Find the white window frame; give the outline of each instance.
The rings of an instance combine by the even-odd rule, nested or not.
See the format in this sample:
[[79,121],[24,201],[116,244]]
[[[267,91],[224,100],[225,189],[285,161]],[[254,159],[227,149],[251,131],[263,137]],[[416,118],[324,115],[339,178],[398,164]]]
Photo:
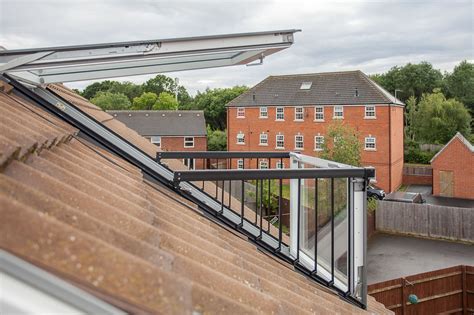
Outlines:
[[162,148],[161,147],[161,136],[151,136],[150,138],[150,142],[158,147]]
[[237,110],[236,117],[240,119],[245,118],[245,107],[237,107]]
[[[295,150],[304,150],[304,136],[299,134],[300,135],[295,135]],[[298,143],[301,143],[301,147],[298,146]],[[298,140],[298,138],[300,138],[301,136],[301,140]]]
[[237,169],[242,170],[240,169],[244,169],[244,160],[242,159],[238,159],[237,162]]
[[[268,146],[268,134],[264,133],[261,133],[259,137],[259,145],[262,146]],[[264,140],[264,142],[261,141]]]
[[277,161],[276,164],[276,169],[284,169],[285,167],[285,163],[281,161]]
[[[335,105],[333,109],[333,119],[344,119],[344,107],[341,105]],[[341,113],[341,115],[338,114]]]
[[[315,110],[314,108],[315,113],[314,117],[314,121],[319,122],[324,122],[324,106],[315,106]],[[322,118],[318,118],[318,114],[320,114]],[[318,110],[321,110],[321,112],[318,112]]]
[[259,162],[259,169],[266,169],[270,168],[268,166],[268,160],[266,159],[261,159]]
[[[365,112],[364,119],[376,119],[376,107],[373,105],[368,105],[366,106],[365,107]],[[372,108],[374,110],[368,110]],[[369,112],[369,116],[368,114]],[[372,114],[373,112],[373,116]]]
[[[323,147],[322,146],[324,143],[324,136],[318,135],[317,134],[314,138],[314,150],[317,151],[323,151]],[[322,141],[317,141],[320,140]],[[319,144],[319,148],[318,146]]]
[[195,141],[194,137],[185,137],[183,138],[184,148],[194,148],[195,142]]
[[[370,135],[367,137],[365,137],[364,146],[364,150],[369,151],[376,151],[376,138]],[[368,146],[369,144],[369,148]],[[373,148],[372,146],[373,144]]]
[[[300,107],[295,107],[294,110],[294,121],[304,121],[304,107],[298,106]],[[298,118],[299,115],[301,115],[301,118]],[[299,112],[300,111],[302,112]]]
[[[277,134],[275,140],[276,138],[276,142],[275,149],[283,149],[285,148],[284,139],[284,135],[282,134]],[[284,145],[282,146],[278,146],[279,142],[280,142]],[[281,138],[280,140],[278,139]]]
[[268,117],[268,108],[266,107],[260,107],[259,110],[259,118],[262,119],[267,119]]
[[[236,144],[239,145],[245,145],[245,134],[242,132],[240,130],[236,137],[237,140]],[[241,140],[243,141],[240,141]]]
[[[283,121],[285,120],[284,117],[285,108],[283,107],[276,107],[275,115],[276,115],[275,117],[276,121]],[[280,114],[282,115],[280,116],[283,118],[279,118],[279,113]],[[278,110],[281,110],[281,113],[278,112],[280,111]]]

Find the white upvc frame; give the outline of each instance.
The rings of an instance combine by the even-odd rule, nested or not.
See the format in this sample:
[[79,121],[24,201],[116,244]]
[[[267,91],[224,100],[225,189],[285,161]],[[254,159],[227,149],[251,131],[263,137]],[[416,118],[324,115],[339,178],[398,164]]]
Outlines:
[[244,169],[244,160],[242,159],[238,159],[237,162],[237,169]]
[[[295,150],[304,150],[304,136],[300,134],[296,135],[295,136]],[[301,146],[297,145],[300,143],[301,143]]]
[[377,150],[376,145],[376,138],[371,135],[367,136],[369,137],[365,137],[364,146],[364,150],[369,151],[375,151]]
[[317,151],[323,151],[323,147],[322,146],[324,143],[324,136],[323,136],[319,134],[314,137],[314,150]]
[[195,140],[194,137],[185,137],[184,136],[183,141],[184,148],[194,148],[195,144]]
[[162,148],[161,147],[161,143],[162,137],[160,136],[151,136],[150,138],[150,142],[158,147]]
[[268,107],[264,106],[260,107],[259,108],[259,118],[262,119],[267,119],[268,117]]
[[241,118],[245,118],[245,107],[237,107],[236,114],[236,118],[243,119]]
[[[275,120],[278,121],[284,121],[285,119],[285,109],[286,108],[278,106],[280,107],[276,107],[275,114]],[[281,118],[278,117],[280,116]]]
[[[267,134],[263,132],[259,135],[259,146],[267,146],[269,145],[268,140],[268,134]],[[262,141],[263,139],[263,143]]]
[[[317,122],[324,122],[325,118],[324,111],[324,106],[315,106],[314,111],[314,121]],[[318,119],[318,114],[321,117],[319,118]]]
[[264,58],[268,56],[291,46],[294,40],[293,34],[299,30],[285,30],[281,31],[273,31],[209,36],[151,40],[56,47],[16,50],[6,50],[0,51],[0,74],[6,72],[18,79],[38,86],[43,84],[79,81],[160,73],[248,64],[255,62],[262,63]]
[[269,168],[268,161],[267,159],[262,159],[260,160],[259,161],[259,169],[267,169]]
[[[366,207],[366,193],[364,189],[365,184],[363,179],[355,178],[349,182],[351,194],[349,195],[351,208],[347,210],[350,215],[346,223],[351,226],[351,239],[350,250],[352,254],[352,262],[349,267],[351,272],[351,283],[349,283],[349,287],[335,275],[334,282],[335,286],[344,291],[359,292],[362,302],[366,304],[366,286],[360,286],[361,283],[366,283],[367,250],[366,245],[366,214],[364,210]],[[290,169],[304,168],[304,165],[310,165],[317,168],[354,168],[352,166],[315,157],[294,153],[290,153]],[[294,231],[298,230],[298,179],[290,179],[290,230]],[[299,263],[311,270],[315,270],[315,260],[310,257],[300,247],[299,256]],[[296,232],[290,235],[290,255],[296,259],[297,251],[298,236]],[[327,266],[317,263],[318,275],[330,282],[331,279],[330,271]],[[300,181],[304,184],[304,179]]]
[[299,106],[294,108],[294,121],[300,122],[304,121],[304,107]]
[[236,142],[237,145],[245,145],[245,134],[241,131],[240,130],[236,137],[237,141]]
[[[281,150],[285,148],[284,141],[286,140],[284,140],[285,138],[283,134],[277,134],[275,139],[276,139],[275,149]],[[284,145],[280,146],[279,146],[279,142],[280,142]]]
[[341,105],[335,105],[333,109],[333,119],[344,119],[344,107]]
[[364,107],[364,119],[376,119],[376,106],[374,105],[368,105]]

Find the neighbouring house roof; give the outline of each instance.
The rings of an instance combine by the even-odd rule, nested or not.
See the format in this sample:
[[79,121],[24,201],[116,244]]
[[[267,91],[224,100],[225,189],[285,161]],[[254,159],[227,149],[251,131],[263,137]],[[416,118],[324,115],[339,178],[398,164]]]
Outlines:
[[397,99],[361,71],[347,71],[345,72],[336,72],[305,74],[270,76],[265,79],[249,90],[236,98],[226,105],[230,107],[241,106],[259,106],[264,105],[273,106],[316,105],[352,105],[383,104],[392,104],[405,105],[401,101]]
[[446,149],[453,143],[455,139],[457,139],[472,153],[474,153],[474,146],[459,132],[457,132],[444,147],[441,148],[440,151],[437,152],[430,161],[430,163],[434,163],[432,162],[439,157],[442,153]]
[[188,111],[184,110],[175,111],[165,110],[161,110],[157,111],[153,110],[127,111],[119,110],[121,111],[108,111],[114,118],[122,122],[128,127],[134,130],[143,136],[206,136],[206,126],[204,112],[192,110]]
[[[336,294],[294,271],[292,267],[265,254],[245,238],[206,218],[195,205],[183,199],[175,192],[147,180],[140,169],[83,137],[78,130],[32,101],[13,94],[0,91],[0,241],[0,248],[50,272],[109,303],[130,313],[197,314],[212,313],[261,314],[332,314],[365,313],[367,312],[340,299]],[[62,85],[55,84],[47,87],[76,107],[94,118],[150,156],[155,157],[158,148],[121,122]],[[393,313],[368,296],[368,312],[380,314]],[[169,166],[175,169],[184,167],[179,161],[170,161]]]

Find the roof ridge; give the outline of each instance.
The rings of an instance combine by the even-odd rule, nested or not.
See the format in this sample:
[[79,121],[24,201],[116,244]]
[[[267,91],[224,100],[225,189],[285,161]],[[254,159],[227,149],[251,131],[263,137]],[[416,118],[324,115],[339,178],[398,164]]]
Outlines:
[[271,77],[276,78],[291,77],[310,76],[321,75],[340,74],[347,74],[352,73],[363,72],[360,70],[348,70],[346,71],[332,71],[322,72],[302,73],[292,74],[272,75],[268,77]]
[[456,139],[459,139],[463,145],[467,147],[468,151],[469,149],[471,153],[474,153],[474,147],[458,130],[457,132],[441,149],[434,155],[430,161],[431,164],[435,159],[439,157],[444,150]]

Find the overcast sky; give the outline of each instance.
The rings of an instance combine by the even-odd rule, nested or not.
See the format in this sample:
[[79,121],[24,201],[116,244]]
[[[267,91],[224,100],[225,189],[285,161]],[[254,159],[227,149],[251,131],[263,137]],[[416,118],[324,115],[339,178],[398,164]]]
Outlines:
[[[195,1],[115,0],[102,1],[74,0],[0,0],[0,45],[7,49],[165,38],[273,30],[299,28],[303,32],[295,34],[295,44],[290,48],[267,58],[261,67],[237,67],[170,73],[166,75],[179,78],[181,83],[192,93],[210,87],[229,87],[235,85],[254,85],[269,75],[360,69],[369,74],[388,71],[392,66],[419,62],[425,60],[442,70],[451,71],[454,65],[465,59],[474,61],[474,0],[460,1],[453,0],[439,1],[434,0],[394,1],[251,1],[199,0]],[[124,79],[140,83],[152,76],[139,76]],[[67,84],[75,88],[84,88],[90,81]]]

